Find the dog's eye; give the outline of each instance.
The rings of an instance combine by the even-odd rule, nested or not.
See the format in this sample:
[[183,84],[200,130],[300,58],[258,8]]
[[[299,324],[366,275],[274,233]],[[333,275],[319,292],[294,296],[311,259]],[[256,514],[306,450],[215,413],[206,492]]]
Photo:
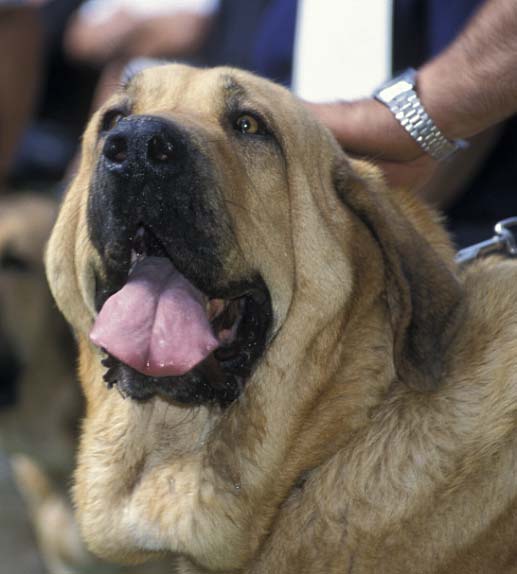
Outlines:
[[253,116],[249,114],[242,114],[235,120],[234,124],[234,128],[241,133],[247,135],[262,135],[266,133],[265,126],[258,119]]
[[101,132],[106,132],[112,130],[122,119],[127,116],[121,111],[117,109],[113,110],[109,110],[104,116],[102,120],[101,127]]

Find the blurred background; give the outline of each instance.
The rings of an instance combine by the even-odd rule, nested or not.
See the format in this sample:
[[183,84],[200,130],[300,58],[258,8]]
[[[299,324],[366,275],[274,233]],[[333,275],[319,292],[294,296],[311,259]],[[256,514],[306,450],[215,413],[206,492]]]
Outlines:
[[[118,87],[125,66],[151,58],[181,61],[200,66],[229,65],[245,68],[292,88],[301,97],[314,103],[368,97],[376,86],[407,66],[417,67],[444,49],[460,31],[482,0],[167,0],[0,0],[0,557],[0,574],[50,574],[89,572],[167,572],[160,563],[130,570],[100,564],[83,548],[75,526],[68,493],[83,402],[75,378],[75,351],[72,337],[51,301],[43,274],[42,253],[61,198],[77,164],[81,134],[90,115]],[[446,211],[448,226],[461,247],[491,236],[494,222],[516,214],[516,121],[512,119],[477,137],[468,152],[462,153],[433,179],[420,194]]]

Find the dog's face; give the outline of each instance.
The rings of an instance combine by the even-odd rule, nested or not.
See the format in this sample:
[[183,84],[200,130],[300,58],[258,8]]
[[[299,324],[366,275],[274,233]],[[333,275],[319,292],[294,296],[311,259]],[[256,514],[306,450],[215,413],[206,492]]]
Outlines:
[[[329,134],[321,130],[286,90],[233,70],[200,71],[178,66],[163,66],[142,71],[94,117],[86,133],[82,164],[68,201],[76,201],[72,242],[75,246],[73,258],[82,301],[74,301],[72,323],[88,332],[95,315],[103,309],[92,333],[94,341],[108,352],[106,381],[134,399],[145,399],[157,394],[188,404],[211,402],[227,405],[238,396],[269,341],[285,320],[300,279],[325,256],[333,259],[332,273],[313,282],[316,290],[331,292],[336,276],[341,276],[338,288],[347,291],[347,261],[331,253],[318,253],[318,236],[325,235],[317,218],[302,212],[312,194],[323,186],[331,190],[329,163],[337,153]],[[166,311],[197,317],[194,325],[180,332],[167,320]],[[69,285],[62,286],[61,271],[49,270],[58,301],[72,296]],[[330,210],[336,199],[319,193],[320,209]],[[163,345],[194,347],[173,353],[162,350]],[[178,282],[178,286],[160,287],[159,282]],[[297,261],[299,248],[304,250],[303,260]],[[71,306],[65,303],[64,312],[70,316]],[[152,299],[151,309],[141,310]],[[301,188],[308,197],[298,197]]]

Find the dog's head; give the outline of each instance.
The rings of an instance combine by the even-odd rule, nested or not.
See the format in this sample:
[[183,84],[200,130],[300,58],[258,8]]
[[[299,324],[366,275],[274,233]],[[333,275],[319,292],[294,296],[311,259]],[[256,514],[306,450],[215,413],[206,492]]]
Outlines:
[[157,395],[188,404],[215,402],[225,406],[237,398],[269,345],[291,316],[300,317],[296,329],[315,334],[360,291],[371,293],[371,298],[384,296],[386,280],[390,285],[387,297],[393,320],[398,363],[422,370],[423,362],[433,378],[425,353],[439,350],[433,337],[441,335],[458,298],[455,281],[442,257],[450,255],[448,244],[418,208],[408,207],[433,232],[434,248],[417,232],[388,197],[383,197],[379,178],[372,169],[351,165],[332,137],[287,90],[243,72],[231,69],[200,70],[173,65],[147,69],[133,77],[93,118],[85,134],[81,167],[66,199],[49,247],[48,276],[59,306],[76,329],[104,352],[105,380],[138,401]]
[[[387,190],[373,166],[347,159],[330,133],[287,90],[245,72],[224,68],[203,71],[173,64],[141,71],[93,118],[85,134],[80,169],[66,197],[47,250],[47,272],[56,302],[74,328],[81,347],[80,373],[88,404],[76,477],[75,498],[84,535],[93,550],[115,560],[137,559],[145,550],[179,552],[208,567],[236,571],[256,552],[272,521],[300,477],[326,460],[370,415],[389,389],[407,390],[394,382],[397,377],[418,389],[433,388],[441,381],[443,361],[461,296],[453,271],[453,252],[444,232],[427,210],[408,197]],[[101,378],[132,399],[123,402],[115,392],[104,389]],[[181,404],[204,406],[186,410]]]

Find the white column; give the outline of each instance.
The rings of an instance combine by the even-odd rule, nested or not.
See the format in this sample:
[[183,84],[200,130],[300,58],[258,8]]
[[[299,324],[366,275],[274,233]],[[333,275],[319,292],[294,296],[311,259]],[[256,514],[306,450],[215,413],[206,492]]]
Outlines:
[[392,30],[392,8],[393,0],[299,0],[295,42],[293,77],[293,89],[300,97],[314,102],[357,99],[371,94],[374,89],[391,76]]

